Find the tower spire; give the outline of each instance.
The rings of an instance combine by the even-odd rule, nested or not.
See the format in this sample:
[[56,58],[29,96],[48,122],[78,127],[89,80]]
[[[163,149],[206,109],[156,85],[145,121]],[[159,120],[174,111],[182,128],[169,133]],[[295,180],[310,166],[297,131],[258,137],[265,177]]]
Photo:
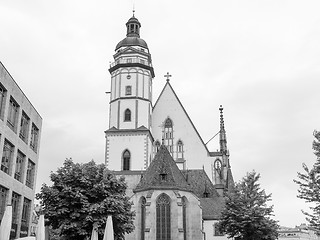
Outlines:
[[221,104],[219,109],[220,113],[220,150],[221,152],[226,154],[227,152],[227,146],[226,133],[224,123],[223,108]]

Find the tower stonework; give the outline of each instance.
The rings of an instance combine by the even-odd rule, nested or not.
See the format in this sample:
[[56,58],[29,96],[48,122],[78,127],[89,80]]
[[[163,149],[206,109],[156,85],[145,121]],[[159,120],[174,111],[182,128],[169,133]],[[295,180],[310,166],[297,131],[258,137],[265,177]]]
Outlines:
[[110,66],[109,71],[111,75],[110,107],[109,118],[109,129],[105,131],[106,143],[106,165],[111,170],[141,170],[147,168],[152,158],[152,149],[153,139],[151,131],[152,99],[152,81],[154,77],[154,71],[152,65],[151,55],[146,42],[140,38],[140,29],[141,25],[137,18],[133,15],[126,24],[127,30],[127,34],[125,38],[117,44],[114,56],[114,61]]

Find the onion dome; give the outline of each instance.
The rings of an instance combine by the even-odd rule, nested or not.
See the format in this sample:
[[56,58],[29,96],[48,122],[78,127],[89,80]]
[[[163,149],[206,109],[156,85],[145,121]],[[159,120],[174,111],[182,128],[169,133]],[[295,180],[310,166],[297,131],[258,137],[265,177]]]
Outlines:
[[133,15],[128,21],[126,24],[127,30],[126,38],[125,38],[117,44],[115,51],[122,47],[127,46],[138,46],[149,49],[148,48],[147,43],[142,39],[140,37],[140,29],[141,25],[137,18]]

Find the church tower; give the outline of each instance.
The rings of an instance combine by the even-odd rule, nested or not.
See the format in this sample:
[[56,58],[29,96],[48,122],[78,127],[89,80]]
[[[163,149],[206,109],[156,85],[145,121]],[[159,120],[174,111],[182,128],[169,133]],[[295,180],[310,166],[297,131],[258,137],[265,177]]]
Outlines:
[[126,24],[127,33],[125,38],[116,45],[114,57],[114,61],[110,66],[109,71],[111,75],[110,107],[109,118],[109,129],[105,131],[106,143],[106,148],[105,159],[108,169],[113,170],[142,170],[147,168],[152,158],[152,148],[153,138],[151,133],[152,97],[152,81],[155,75],[152,65],[151,55],[146,42],[140,38],[140,31],[141,25],[137,18],[133,15]]
[[225,130],[223,112],[223,108],[221,105],[219,109],[220,113],[220,129],[219,133],[220,151],[213,154],[216,156],[212,169],[213,175],[213,180],[216,188],[221,195],[224,191],[229,189],[232,188],[233,183],[233,179],[231,171],[231,168],[229,160],[229,151],[227,147],[226,131]]

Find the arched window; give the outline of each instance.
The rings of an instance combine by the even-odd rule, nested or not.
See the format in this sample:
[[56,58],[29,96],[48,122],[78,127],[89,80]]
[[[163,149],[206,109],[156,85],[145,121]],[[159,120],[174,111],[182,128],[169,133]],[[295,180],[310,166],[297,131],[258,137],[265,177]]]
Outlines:
[[184,238],[182,239],[187,240],[187,218],[186,220],[187,216],[187,201],[185,197],[182,197],[182,210],[183,226],[183,230]]
[[160,142],[157,140],[154,145],[154,149],[155,151],[154,152],[155,154],[159,151],[160,147]]
[[183,143],[180,139],[177,143],[177,151],[178,153],[182,153],[183,151]]
[[146,200],[143,196],[141,199],[141,240],[145,240],[145,229],[146,213]]
[[123,170],[130,170],[130,161],[131,155],[129,151],[130,150],[125,150],[123,153]]
[[126,109],[125,112],[124,121],[131,121],[131,113],[130,109]]
[[165,120],[164,125],[164,134],[163,132],[164,143],[167,147],[168,150],[171,154],[172,156],[173,152],[173,123],[172,121],[169,117]]
[[170,213],[171,215],[170,206],[170,197],[165,194],[161,194],[158,198],[156,204],[156,240],[170,240],[171,238],[171,222]]

